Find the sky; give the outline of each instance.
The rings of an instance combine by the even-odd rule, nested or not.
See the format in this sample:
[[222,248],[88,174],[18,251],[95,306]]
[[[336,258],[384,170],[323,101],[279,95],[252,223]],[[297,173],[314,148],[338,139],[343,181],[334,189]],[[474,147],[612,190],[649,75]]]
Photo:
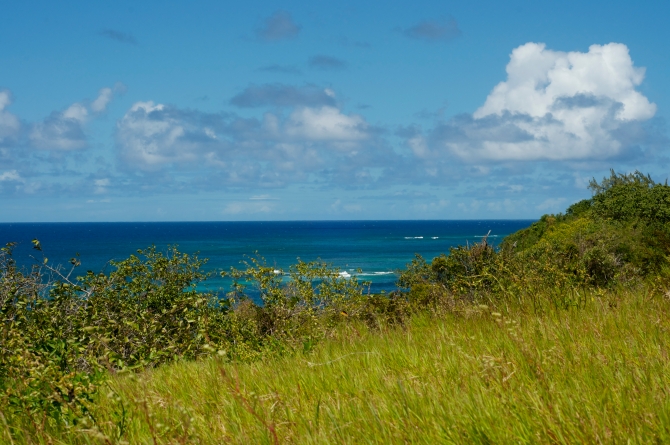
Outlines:
[[0,6],[0,222],[459,219],[529,219],[565,210],[570,204],[590,196],[588,181],[609,175],[609,170],[649,173],[656,181],[666,181],[670,168],[670,138],[666,124],[670,114],[670,3],[617,1],[340,1],[336,2],[260,1],[72,1],[52,2],[25,0]]

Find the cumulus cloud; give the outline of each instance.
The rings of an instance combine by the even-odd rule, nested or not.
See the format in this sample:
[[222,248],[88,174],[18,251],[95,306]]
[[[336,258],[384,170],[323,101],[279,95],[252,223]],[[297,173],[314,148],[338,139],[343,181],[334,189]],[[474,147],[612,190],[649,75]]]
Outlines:
[[[653,117],[657,107],[635,89],[644,79],[644,68],[635,67],[624,44],[591,45],[588,52],[564,52],[548,50],[544,44],[528,43],[513,50],[507,68],[507,79],[496,86],[481,107],[471,115],[461,115],[436,128],[429,141],[440,150],[445,149],[465,160],[525,161],[540,160],[601,160],[623,155],[635,142],[640,123]],[[412,141],[413,149],[418,156],[429,156],[426,140],[419,138]]]
[[66,151],[80,149],[86,147],[87,141],[83,126],[88,119],[88,111],[82,104],[76,103],[61,112],[54,112],[42,122],[34,124],[29,136],[32,146],[39,149],[56,150]]
[[10,171],[6,171],[1,174],[0,175],[0,182],[24,182],[23,178],[20,175],[17,170],[12,170]]
[[216,132],[212,127],[207,125],[207,121],[219,126],[219,116],[182,112],[162,104],[156,104],[149,102],[136,102],[117,124],[117,130],[116,134],[117,144],[120,148],[120,156],[128,166],[146,170],[155,170],[166,164],[183,163],[192,162],[199,158],[209,145],[217,144],[218,140]]
[[14,142],[18,137],[21,127],[19,119],[14,115],[5,110],[11,103],[11,93],[7,90],[0,90],[0,147]]
[[137,41],[133,35],[125,33],[116,30],[110,29],[105,29],[99,32],[100,35],[110,39],[121,43],[125,43],[133,45],[137,45]]
[[275,41],[296,38],[302,28],[294,22],[291,16],[288,12],[280,10],[274,13],[266,19],[263,26],[256,31],[256,34],[259,39],[266,41]]
[[20,174],[17,170],[10,170],[8,171],[0,172],[0,193],[15,193],[25,190],[25,180]]
[[45,150],[68,151],[76,150],[85,148],[88,144],[84,126],[92,117],[105,111],[113,96],[113,91],[109,88],[102,88],[96,99],[89,104],[78,102],[71,105],[63,111],[55,111],[48,117],[41,122],[33,124],[29,134],[29,140],[32,147]]
[[341,113],[340,110],[334,107],[325,106],[320,108],[302,108],[294,111],[291,115],[286,127],[286,134],[293,138],[302,138],[310,140],[341,142],[351,142],[360,141],[366,139],[370,136],[368,123],[359,115],[346,115]]
[[246,108],[263,107],[268,106],[285,107],[304,106],[308,107],[321,106],[336,106],[335,94],[332,90],[320,88],[312,85],[307,85],[299,87],[275,83],[276,84],[254,85],[250,86],[230,100],[231,104],[239,107]]
[[375,130],[360,115],[343,113],[339,108],[327,106],[295,107],[289,114],[265,113],[262,119],[247,119],[234,115],[210,114],[147,102],[135,103],[117,124],[116,144],[122,169],[141,172],[145,175],[165,175],[183,178],[185,187],[280,187],[294,183],[343,184],[347,186],[358,186],[374,180],[373,169],[381,168],[393,158],[393,152],[377,138]]
[[99,93],[98,97],[92,102],[90,107],[93,112],[98,113],[104,112],[106,109],[113,96],[112,88],[102,88]]
[[462,32],[459,27],[457,21],[453,18],[445,18],[438,20],[425,20],[401,31],[405,36],[410,38],[433,42],[448,42],[462,35]]
[[308,63],[310,67],[322,70],[341,70],[347,68],[347,63],[340,59],[331,56],[323,55],[316,55],[309,58]]

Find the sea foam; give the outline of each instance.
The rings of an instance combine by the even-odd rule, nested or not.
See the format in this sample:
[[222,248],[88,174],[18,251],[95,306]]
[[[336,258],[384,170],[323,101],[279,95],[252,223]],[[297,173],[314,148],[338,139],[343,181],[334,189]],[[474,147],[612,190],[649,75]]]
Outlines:
[[357,274],[357,276],[376,276],[391,275],[395,273],[392,271],[381,271],[379,272],[370,272]]

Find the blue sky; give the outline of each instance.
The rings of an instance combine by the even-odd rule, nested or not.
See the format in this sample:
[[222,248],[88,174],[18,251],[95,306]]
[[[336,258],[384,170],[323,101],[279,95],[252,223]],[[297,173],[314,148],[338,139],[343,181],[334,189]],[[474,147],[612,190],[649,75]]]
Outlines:
[[573,202],[589,196],[588,179],[606,175],[611,167],[619,171],[640,170],[661,181],[667,178],[670,145],[666,126],[670,110],[670,39],[668,2],[465,2],[236,2],[40,2],[27,0],[1,6],[0,29],[0,221],[85,221],[534,218],[563,210]]

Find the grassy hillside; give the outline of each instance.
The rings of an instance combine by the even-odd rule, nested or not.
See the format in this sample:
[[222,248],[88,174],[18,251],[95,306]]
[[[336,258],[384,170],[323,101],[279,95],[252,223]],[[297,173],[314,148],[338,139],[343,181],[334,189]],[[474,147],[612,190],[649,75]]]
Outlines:
[[94,420],[70,429],[14,437],[18,444],[29,441],[63,443],[211,443],[603,443],[664,443],[670,441],[670,301],[641,291],[586,292],[582,308],[536,315],[520,308],[503,315],[480,305],[440,315],[414,315],[403,328],[373,330],[360,323],[342,325],[335,335],[310,352],[283,357],[267,357],[249,364],[232,364],[220,359],[178,363],[137,374],[115,376],[101,391],[90,411]]

